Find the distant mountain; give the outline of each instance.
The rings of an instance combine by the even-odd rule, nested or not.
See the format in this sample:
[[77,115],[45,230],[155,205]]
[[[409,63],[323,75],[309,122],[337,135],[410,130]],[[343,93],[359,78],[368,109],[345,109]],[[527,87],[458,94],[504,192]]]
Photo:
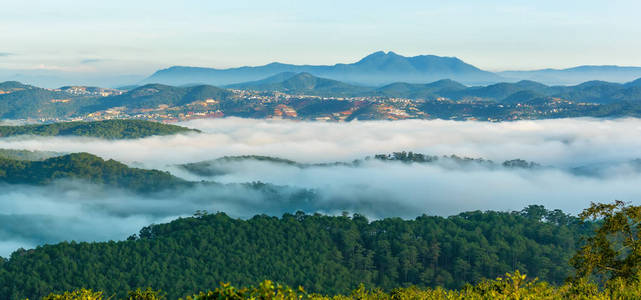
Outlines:
[[239,89],[254,89],[261,90],[270,85],[276,83],[280,83],[294,77],[298,73],[290,72],[283,72],[263,79],[252,81],[233,84],[225,86],[226,88]]
[[[236,88],[264,91],[279,91],[294,94],[305,94],[335,96],[346,96],[362,94],[372,89],[365,87],[352,85],[342,82],[334,80],[316,77],[308,73],[302,73],[289,75],[293,73],[281,73],[263,80],[240,84],[232,85]],[[280,81],[276,80],[283,79]]]
[[454,99],[471,98],[476,98],[486,100],[490,100],[499,101],[508,97],[513,94],[525,91],[530,91],[538,94],[547,95],[555,94],[558,90],[557,88],[550,87],[540,83],[531,81],[520,81],[515,83],[499,83],[486,86],[471,87],[467,89],[448,94],[447,96]]
[[590,81],[574,86],[560,88],[560,91],[553,96],[579,102],[586,102],[606,104],[621,102],[641,102],[641,86],[634,82],[623,84],[600,81]]
[[381,85],[399,82],[422,83],[436,81],[442,79],[451,79],[467,83],[480,84],[500,81],[501,77],[493,73],[481,70],[454,57],[443,57],[431,55],[423,55],[411,57],[402,56],[392,52],[384,52],[380,51],[369,55],[357,62],[349,64],[337,64],[329,66],[317,65],[296,65],[277,63],[273,63],[263,66],[222,69],[176,66],[158,71],[142,82],[149,83],[158,83],[176,85],[181,85],[195,83],[219,85],[225,85],[258,80],[285,72],[296,73],[308,73],[315,76],[363,85]]
[[87,111],[105,109],[114,107],[139,108],[155,108],[161,105],[174,106],[187,104],[198,100],[217,99],[225,99],[232,94],[230,91],[209,85],[201,85],[186,87],[178,87],[159,84],[149,84],[133,89],[121,95],[100,98],[97,105],[86,108]]
[[[96,119],[153,117],[164,120],[232,116],[250,118],[261,118],[278,117],[312,119],[337,119],[349,121],[355,118],[364,119],[430,117],[449,118],[454,114],[459,115],[469,114],[457,106],[431,106],[400,114],[367,99],[402,98],[413,100],[436,100],[440,98],[466,102],[486,101],[509,104],[526,103],[533,105],[550,106],[550,101],[568,100],[563,102],[584,102],[602,104],[625,104],[589,114],[608,116],[619,114],[628,115],[632,112],[636,115],[641,102],[641,79],[622,84],[602,81],[590,81],[572,86],[551,86],[529,80],[499,83],[469,87],[457,81],[446,79],[424,84],[397,82],[378,87],[364,86],[321,77],[305,72],[300,73],[284,72],[258,80],[230,85],[225,89],[209,85],[172,86],[160,84],[148,84],[127,91],[79,86],[69,86],[54,90],[40,88],[15,82],[0,83],[0,119],[54,120],[76,118]],[[316,101],[310,96],[294,101],[288,97],[266,99],[272,96],[243,93],[231,89],[241,89],[270,92],[278,91],[293,95],[332,97],[364,97],[358,101],[343,101],[339,99]],[[476,112],[486,119],[496,116],[496,111]],[[582,116],[577,112],[574,116]]]
[[30,89],[36,88],[33,86],[24,84],[20,82],[16,81],[6,81],[0,83],[0,94],[8,93],[17,91],[21,90]]
[[464,90],[468,87],[458,82],[449,79],[446,79],[426,84],[413,84],[400,82],[387,85],[373,91],[373,94],[378,96],[412,98],[415,99],[430,99]]
[[28,69],[17,70],[11,69],[0,69],[0,81],[17,81],[41,87],[50,88],[55,88],[66,85],[79,85],[94,86],[113,87],[126,85],[143,80],[146,76],[145,75],[123,74],[106,74],[102,72],[72,72],[56,70]]
[[624,84],[626,88],[627,87],[629,88],[632,87],[641,87],[641,78],[635,80]]
[[[437,83],[424,85],[393,84],[398,88],[392,92],[387,91],[386,96],[415,96],[432,95],[432,97],[445,97],[456,100],[470,99],[485,100],[510,103],[524,103],[536,99],[554,97],[572,101],[606,104],[624,101],[629,102],[641,102],[641,79],[635,81],[624,84],[600,81],[591,81],[573,86],[548,86],[537,82],[525,80],[514,83],[499,83],[486,86],[480,86],[465,88],[455,86],[449,89],[443,89],[436,91],[424,88]],[[398,89],[399,86],[409,87],[409,91]]]
[[606,104],[623,101],[632,102],[641,101],[641,79],[624,84],[600,81],[589,81],[573,86],[549,86],[535,81],[525,80],[512,83],[504,82],[483,86],[476,86],[468,87],[458,82],[448,79],[441,80],[425,84],[416,84],[404,82],[398,82],[375,88],[352,85],[339,81],[319,78],[307,73],[294,74],[290,73],[282,73],[262,80],[232,85],[231,87],[242,89],[248,89],[262,91],[278,91],[301,94],[313,95],[348,96],[373,96],[414,99],[426,99],[431,100],[441,97],[457,100],[479,100],[512,103],[522,103],[536,99],[542,100],[554,97],[572,101]]
[[522,91],[516,92],[508,96],[501,100],[501,103],[515,104],[518,103],[530,103],[536,100],[540,100],[544,101],[549,99],[549,97],[537,92],[530,90],[524,90]]
[[45,89],[12,81],[0,83],[0,118],[13,119],[41,118],[59,116],[66,116],[72,113],[81,105],[91,104],[90,96],[84,95],[75,95],[64,91]]
[[440,80],[435,82],[424,84],[415,84],[403,82],[394,83],[377,88],[353,85],[334,80],[317,77],[307,73],[301,73],[297,74],[289,73],[281,73],[261,80],[231,85],[227,87],[238,89],[244,89],[260,91],[278,91],[296,94],[331,96],[365,96],[398,97],[417,99],[426,99],[435,98],[443,94],[451,93],[463,90],[467,88],[465,85],[449,79]]
[[497,74],[508,80],[531,80],[540,82],[545,84],[556,85],[575,85],[583,82],[596,80],[622,83],[630,81],[635,79],[641,77],[641,67],[605,66],[580,66],[566,69],[546,69],[527,71],[510,71],[498,72]]

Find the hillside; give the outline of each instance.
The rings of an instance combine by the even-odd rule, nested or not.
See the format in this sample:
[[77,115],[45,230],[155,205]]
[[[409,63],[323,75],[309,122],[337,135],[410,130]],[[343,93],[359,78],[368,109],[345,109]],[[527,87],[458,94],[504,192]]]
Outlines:
[[[232,85],[233,88],[242,89],[248,89],[264,91],[279,91],[294,94],[321,95],[324,96],[350,96],[363,94],[371,89],[369,88],[347,84],[339,81],[317,77],[307,73],[294,74],[288,77],[286,75],[292,73],[283,73],[257,82]],[[280,81],[276,80],[283,79]]]
[[256,89],[260,90],[270,86],[271,84],[275,84],[280,83],[294,77],[298,73],[290,72],[284,72],[258,80],[227,85],[224,87],[235,89]]
[[129,109],[156,108],[161,105],[165,105],[170,107],[175,106],[185,105],[198,100],[214,99],[219,100],[225,99],[231,95],[229,91],[209,85],[201,85],[185,87],[180,87],[157,84],[148,84],[129,91],[121,95],[102,98],[97,102],[97,105],[84,108],[87,112],[106,109],[114,107],[125,107]]
[[446,79],[426,84],[416,84],[402,83],[402,82],[390,84],[379,88],[372,92],[373,95],[391,97],[398,97],[414,99],[429,99],[436,98],[442,95],[447,95],[458,91],[465,90],[466,86],[453,80]]
[[578,247],[580,236],[593,230],[593,224],[579,225],[577,219],[556,211],[548,211],[539,206],[531,206],[520,212],[469,212],[446,218],[425,215],[412,220],[393,218],[370,222],[361,215],[337,217],[299,213],[285,215],[281,218],[259,215],[247,220],[233,219],[222,213],[206,214],[142,228],[138,237],[132,236],[128,241],[92,243],[63,243],[14,252],[8,260],[0,264],[0,298],[36,298],[54,291],[62,291],[81,287],[99,290],[122,297],[125,291],[148,286],[165,291],[170,300],[216,286],[220,281],[244,285],[257,283],[267,278],[292,286],[304,285],[309,291],[333,294],[349,292],[360,284],[387,289],[414,284],[422,286],[460,287],[467,282],[477,282],[483,278],[493,278],[515,269],[553,283],[561,283],[571,271],[567,261]]
[[76,95],[59,90],[52,90],[26,85],[16,82],[5,82],[0,84],[0,118],[10,119],[45,118],[68,116],[72,115],[81,107],[92,104],[96,97],[84,95]]
[[105,121],[84,122],[80,121],[72,122],[64,122],[48,124],[23,125],[19,126],[0,126],[0,137],[5,137],[21,135],[54,136],[81,136],[94,137],[108,139],[127,139],[142,138],[157,135],[170,135],[179,133],[200,132],[196,130],[179,126],[148,121],[138,120],[103,120]]
[[531,80],[540,82],[551,85],[575,85],[583,82],[595,80],[623,83],[641,77],[641,67],[611,66],[605,66],[585,65],[563,69],[546,69],[526,71],[508,71],[498,72],[497,74],[503,77],[507,80]]
[[44,185],[60,179],[78,179],[97,184],[102,184],[114,187],[118,187],[140,192],[157,191],[182,185],[186,182],[166,172],[133,168],[113,160],[104,160],[99,157],[86,153],[75,153],[51,158],[40,161],[31,161],[0,158],[0,182],[12,184]]
[[500,81],[500,77],[490,72],[484,71],[453,57],[443,57],[431,55],[424,55],[409,57],[402,56],[392,52],[384,52],[380,51],[371,54],[354,63],[329,65],[296,65],[277,63],[272,63],[264,66],[223,69],[175,66],[170,68],[157,71],[143,82],[150,83],[160,83],[174,85],[192,84],[197,83],[204,84],[225,85],[258,80],[285,72],[300,73],[307,73],[320,77],[364,85],[381,85],[396,82],[425,83],[447,78],[464,82],[479,83],[495,82]]
[[[146,119],[164,122],[173,122],[204,118],[236,117],[249,118],[282,118],[310,120],[350,121],[355,119],[366,120],[432,119],[436,118],[461,120],[470,118],[481,120],[541,119],[571,117],[602,117],[637,116],[641,100],[641,86],[638,80],[623,84],[600,81],[591,81],[573,86],[549,86],[533,81],[506,82],[469,87],[451,79],[447,79],[426,83],[395,82],[381,87],[372,87],[357,85],[304,73],[281,73],[261,80],[232,85],[227,90],[208,85],[174,86],[150,84],[134,88],[128,91],[83,87],[64,87],[68,92],[49,90],[8,82],[5,89],[9,91],[0,97],[16,97],[0,104],[0,115],[5,105],[5,117],[43,121],[55,121],[73,119]],[[415,101],[400,101],[396,98],[401,98]]]
[[15,160],[20,160],[35,161],[42,160],[54,157],[63,155],[63,153],[54,152],[50,151],[32,151],[26,150],[4,149],[0,149],[0,158]]
[[307,73],[291,75],[291,73],[283,73],[262,80],[232,85],[231,87],[238,89],[248,89],[262,91],[278,91],[296,94],[335,96],[370,97],[374,96],[381,97],[419,99],[435,99],[441,97],[457,100],[476,100],[500,102],[515,103],[532,100],[537,98],[556,97],[571,101],[606,104],[625,101],[632,102],[641,100],[641,85],[636,81],[623,84],[599,81],[591,81],[573,86],[548,86],[538,82],[526,80],[513,83],[504,82],[483,86],[476,86],[468,87],[458,82],[448,79],[441,80],[425,84],[415,84],[404,82],[397,82],[377,88],[351,85],[346,83],[317,77]]
[[519,168],[524,169],[529,169],[542,167],[539,164],[519,159],[506,160],[502,163],[496,163],[490,160],[479,158],[460,157],[455,155],[434,156],[426,154],[402,151],[388,154],[377,154],[372,157],[370,156],[348,162],[339,161],[322,163],[302,163],[287,159],[277,157],[254,155],[232,156],[225,156],[217,159],[184,164],[178,165],[178,167],[194,175],[206,177],[212,177],[225,175],[233,172],[235,166],[230,166],[235,163],[254,162],[268,163],[277,165],[300,168],[317,168],[343,166],[357,167],[367,162],[376,161],[429,164],[440,164],[441,167],[452,169],[473,166],[494,169],[506,168],[513,169]]

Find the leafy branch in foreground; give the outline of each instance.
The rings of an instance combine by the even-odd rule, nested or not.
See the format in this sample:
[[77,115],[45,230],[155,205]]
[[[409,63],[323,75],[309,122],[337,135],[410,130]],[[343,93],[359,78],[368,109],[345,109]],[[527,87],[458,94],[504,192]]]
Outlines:
[[[628,283],[620,281],[601,290],[595,284],[582,281],[578,283],[567,283],[559,287],[534,279],[529,279],[518,271],[514,271],[494,280],[486,280],[474,285],[468,285],[458,290],[449,290],[441,287],[433,288],[419,288],[415,286],[394,289],[389,292],[378,289],[367,289],[363,284],[348,294],[332,296],[308,293],[301,287],[294,289],[266,280],[261,283],[256,287],[247,287],[237,288],[227,283],[222,283],[216,289],[187,296],[184,300],[216,300],[220,299],[241,300],[249,299],[292,300],[393,300],[416,299],[434,300],[495,299],[543,299],[547,300],[564,299],[602,300],[609,299],[639,299],[641,295],[641,285],[637,283]],[[66,292],[62,294],[50,294],[42,299],[48,300],[106,300],[114,297],[104,297],[102,292],[96,292],[89,290],[84,289],[71,292]],[[129,292],[126,300],[160,300],[165,298],[158,293],[149,289]]]
[[617,201],[610,204],[592,203],[590,208],[586,209],[579,215],[582,220],[599,220],[603,223],[596,231],[595,235],[588,238],[585,244],[571,260],[571,265],[576,268],[578,278],[595,277],[599,282],[617,278],[628,280],[639,280],[641,273],[641,232],[639,227],[641,222],[641,206],[631,206],[622,201]]

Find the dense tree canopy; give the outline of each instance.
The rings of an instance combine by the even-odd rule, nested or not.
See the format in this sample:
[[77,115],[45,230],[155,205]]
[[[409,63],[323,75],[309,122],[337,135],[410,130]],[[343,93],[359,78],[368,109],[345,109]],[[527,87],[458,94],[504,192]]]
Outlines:
[[33,185],[46,184],[59,179],[78,179],[97,184],[102,184],[139,191],[155,191],[187,184],[184,180],[178,178],[166,172],[155,170],[132,168],[114,160],[105,160],[89,153],[76,153],[72,154],[49,158],[41,161],[32,161],[8,159],[0,157],[0,182],[12,184],[29,184]]
[[633,206],[621,201],[617,201],[611,204],[594,204],[579,215],[582,220],[599,220],[603,222],[594,235],[588,238],[586,243],[572,259],[571,263],[577,270],[577,278],[588,278],[593,277],[601,281],[605,281],[615,278],[638,281],[641,275],[641,206]]
[[204,214],[143,228],[138,235],[121,242],[83,243],[67,242],[14,252],[0,267],[0,298],[40,297],[54,291],[58,292],[84,287],[124,296],[126,291],[148,286],[165,291],[171,299],[205,290],[217,285],[220,281],[246,285],[270,279],[293,286],[301,285],[314,292],[333,293],[349,292],[361,283],[386,290],[411,285],[457,288],[468,282],[477,282],[517,269],[553,283],[560,283],[573,272],[567,262],[579,246],[580,235],[593,231],[593,223],[583,223],[559,211],[549,211],[539,206],[531,206],[519,212],[469,212],[446,218],[425,215],[412,220],[392,218],[370,222],[360,215],[334,217],[321,215],[287,214],[280,218],[260,215],[247,220],[233,219],[222,213]]
[[0,158],[10,159],[17,160],[30,160],[28,161],[42,160],[53,157],[63,155],[63,153],[56,152],[50,151],[33,151],[27,150],[5,149],[0,149]]
[[0,126],[0,137],[23,135],[56,136],[85,136],[109,139],[126,139],[141,138],[156,135],[168,135],[180,133],[197,132],[197,130],[186,128],[180,126],[141,120],[103,120],[105,121],[85,122],[81,121],[73,122],[66,122],[47,124],[12,126]]

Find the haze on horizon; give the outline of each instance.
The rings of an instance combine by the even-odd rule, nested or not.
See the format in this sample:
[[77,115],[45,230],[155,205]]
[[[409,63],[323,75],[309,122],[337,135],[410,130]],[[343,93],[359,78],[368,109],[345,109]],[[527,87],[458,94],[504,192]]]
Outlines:
[[314,3],[294,1],[249,1],[217,2],[192,0],[179,2],[163,1],[43,1],[27,0],[6,2],[0,11],[0,33],[4,40],[0,48],[0,76],[25,71],[44,77],[56,72],[105,81],[105,86],[117,82],[134,82],[149,75],[158,69],[176,65],[185,65],[222,68],[249,65],[260,65],[276,61],[297,64],[320,64],[351,63],[377,50],[393,51],[406,56],[426,54],[457,57],[480,68],[491,71],[504,70],[572,67],[579,65],[616,65],[641,66],[641,57],[637,55],[641,40],[629,38],[640,34],[637,18],[641,5],[635,1],[555,1],[545,0],[536,2],[496,0],[481,2],[468,0],[451,3],[436,1],[405,1],[399,4],[380,1],[335,1]]

